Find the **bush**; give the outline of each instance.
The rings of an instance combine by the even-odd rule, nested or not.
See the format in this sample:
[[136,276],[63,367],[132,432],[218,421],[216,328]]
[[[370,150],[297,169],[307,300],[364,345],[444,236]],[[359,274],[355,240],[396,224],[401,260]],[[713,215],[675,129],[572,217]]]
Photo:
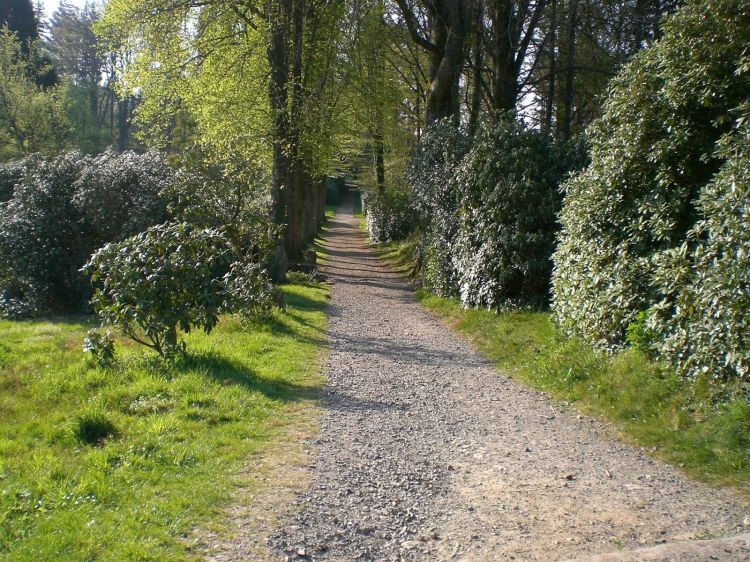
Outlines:
[[257,170],[246,166],[239,170],[215,169],[203,164],[201,169],[189,172],[182,171],[175,176],[175,181],[168,184],[162,194],[168,201],[168,210],[173,220],[181,221],[205,228],[218,229],[228,238],[236,254],[252,262],[265,264],[269,260],[275,234],[269,220],[270,212],[270,200],[264,175]]
[[452,252],[458,228],[457,214],[458,202],[455,186],[450,180],[470,147],[470,140],[464,131],[448,121],[444,121],[433,126],[424,134],[407,167],[406,176],[412,190],[412,202],[416,215],[415,224],[421,232],[418,252],[423,286],[438,296],[454,296],[457,290],[457,274],[453,265]]
[[161,155],[155,152],[140,154],[130,151],[119,154],[109,149],[88,163],[76,182],[73,203],[79,211],[86,227],[91,251],[109,242],[123,239],[138,233],[155,224],[166,221],[166,202],[160,193],[175,182],[175,173],[166,163]]
[[386,242],[405,239],[414,227],[414,214],[410,207],[408,194],[395,191],[368,191],[362,193],[362,204],[370,237],[376,243]]
[[108,244],[95,253],[83,269],[97,287],[91,303],[106,324],[119,327],[126,336],[166,357],[172,357],[185,346],[178,341],[177,328],[187,333],[196,326],[209,333],[218,321],[218,315],[227,303],[227,287],[224,277],[229,271],[232,255],[229,240],[215,229],[198,229],[186,223],[165,223],[151,228],[121,242]]
[[15,190],[15,187],[21,178],[23,173],[23,161],[15,161],[11,162],[0,164],[0,204],[6,202],[12,198]]
[[17,318],[52,311],[78,308],[85,301],[86,291],[77,270],[85,261],[91,251],[82,226],[80,213],[72,202],[75,182],[90,160],[78,152],[71,152],[47,161],[38,156],[31,156],[15,164],[15,183],[12,197],[4,204],[0,205],[0,315]]
[[[703,219],[702,237],[717,225],[716,235],[723,236],[722,217],[711,217],[719,208],[707,204],[706,187],[727,161],[727,154],[717,150],[717,142],[737,126],[750,86],[747,46],[750,42],[750,0],[707,0],[690,2],[665,23],[663,40],[638,54],[615,79],[601,119],[591,128],[592,163],[584,173],[568,182],[561,220],[563,227],[554,257],[553,308],[558,322],[566,332],[579,335],[610,349],[623,345],[626,327],[637,320],[637,314],[664,302],[655,318],[668,323],[673,312],[684,317],[677,309],[673,290],[665,281],[688,262],[693,242],[690,234]],[[684,342],[666,344],[673,349],[704,345],[705,337],[665,327],[652,327],[659,333],[670,332],[672,339],[682,337]],[[747,278],[736,263],[720,284],[740,292],[747,286]],[[739,315],[722,306],[720,325],[740,327]],[[684,290],[696,290],[696,302],[703,302],[699,288],[689,285]],[[715,188],[726,193],[726,188],[717,184]]]
[[0,204],[0,316],[19,318],[53,312],[63,312],[82,309],[92,293],[90,285],[79,270],[95,249],[108,242],[120,240],[166,219],[166,203],[158,192],[174,181],[174,173],[157,154],[140,155],[130,152],[119,154],[109,151],[93,159],[74,151],[46,160],[37,155],[0,167],[0,191],[11,194],[8,202]]
[[721,152],[727,159],[718,174],[702,191],[697,205],[702,217],[683,245],[658,257],[655,284],[664,298],[653,307],[649,327],[659,335],[655,348],[677,365],[683,375],[694,377],[705,373],[715,377],[748,377],[750,373],[750,228],[750,130],[745,128],[727,138]]
[[[260,264],[243,261],[236,261],[231,266],[229,271],[223,278],[226,288],[226,301],[222,309],[227,312],[238,313],[246,318],[268,317],[272,309],[274,301],[273,289],[268,279],[266,272]],[[288,272],[288,276],[293,272]]]
[[111,364],[114,359],[114,339],[110,331],[103,333],[96,330],[89,330],[83,342],[83,352],[89,354],[94,364],[100,367],[105,367]]
[[452,252],[461,301],[464,306],[498,308],[519,305],[546,305],[548,299],[551,259],[557,227],[556,216],[562,201],[559,184],[571,168],[582,167],[585,151],[579,146],[552,145],[544,134],[526,128],[514,119],[507,119],[481,134],[457,170],[452,182],[460,198],[457,214],[458,226]]

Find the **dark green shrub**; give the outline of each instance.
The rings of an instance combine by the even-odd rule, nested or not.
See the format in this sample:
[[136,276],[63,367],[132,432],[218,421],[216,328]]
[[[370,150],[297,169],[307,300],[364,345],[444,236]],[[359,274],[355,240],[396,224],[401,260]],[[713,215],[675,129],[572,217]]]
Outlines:
[[198,169],[190,172],[180,171],[161,193],[168,202],[168,210],[173,220],[182,221],[205,228],[218,229],[228,238],[236,255],[253,262],[264,263],[269,259],[274,237],[273,228],[269,221],[270,205],[266,179],[259,170],[245,166],[238,170],[219,169],[205,165]]
[[458,228],[457,212],[458,206],[458,195],[454,184],[450,181],[470,146],[470,139],[463,130],[447,121],[431,126],[417,146],[407,167],[406,176],[412,191],[412,205],[416,213],[415,225],[421,233],[418,251],[423,287],[440,296],[454,296],[457,291],[457,276],[452,259],[453,247]]
[[86,290],[77,271],[85,261],[91,250],[87,241],[80,214],[73,202],[74,184],[90,159],[77,152],[70,152],[48,161],[35,154],[16,164],[13,196],[5,203],[0,205],[0,315],[17,318],[52,311],[78,308],[86,299]]
[[[229,272],[224,276],[223,280],[226,290],[225,301],[221,311],[239,314],[246,318],[256,318],[268,316],[273,308],[274,300],[274,293],[273,288],[268,279],[266,271],[261,264],[244,261],[235,261],[231,266]],[[287,272],[288,276],[295,272]]]
[[117,326],[129,338],[152,349],[163,356],[172,357],[185,346],[178,341],[178,328],[186,333],[196,326],[209,333],[218,321],[218,315],[227,303],[227,289],[224,277],[228,272],[232,258],[231,245],[225,236],[213,229],[200,229],[185,223],[168,223],[152,227],[141,233],[118,243],[111,243],[98,250],[84,268],[96,288],[91,304],[107,325]]
[[[735,127],[750,90],[750,76],[747,49],[750,39],[750,0],[705,0],[689,2],[665,23],[663,40],[638,54],[614,80],[601,119],[591,128],[592,163],[584,173],[568,182],[561,220],[563,227],[554,257],[553,306],[557,319],[564,330],[613,349],[624,342],[626,327],[636,320],[636,315],[671,297],[671,289],[663,284],[660,271],[666,267],[674,274],[680,257],[690,255],[690,233],[711,209],[699,201],[702,192],[726,161],[728,156],[717,149],[717,142]],[[684,333],[682,348],[689,349],[694,337]],[[653,318],[670,318],[669,303],[663,313]]]
[[374,242],[378,243],[405,239],[414,227],[414,213],[411,208],[408,194],[396,191],[368,191],[362,193],[362,204],[370,237]]
[[556,217],[563,199],[558,187],[571,168],[580,168],[584,162],[585,151],[575,146],[554,145],[540,132],[527,129],[513,118],[503,120],[488,131],[481,133],[457,170],[451,184],[459,195],[458,226],[452,253],[461,300],[464,306],[498,308],[519,305],[546,305],[548,297],[552,255],[557,227]]
[[108,242],[120,240],[166,219],[166,205],[160,194],[174,179],[175,174],[157,154],[140,155],[130,152],[119,154],[109,151],[93,159],[76,152],[69,152],[48,161],[37,155],[0,167],[0,190],[11,194],[6,203],[0,203],[0,315],[12,317],[32,316],[50,312],[78,310],[85,307],[91,293],[90,283],[80,274],[80,269],[94,250]]
[[750,130],[743,128],[726,139],[721,151],[726,160],[718,174],[701,192],[696,206],[702,217],[683,245],[656,257],[655,285],[664,297],[652,309],[649,329],[659,335],[656,347],[661,354],[677,365],[682,374],[694,377],[704,373],[716,377],[748,377],[750,373]]
[[86,164],[76,182],[73,202],[80,213],[86,229],[91,252],[108,242],[120,240],[141,232],[150,226],[164,222],[167,218],[165,200],[160,194],[175,182],[175,173],[166,163],[163,157],[155,152],[140,154],[131,151],[119,153],[109,149]]
[[15,187],[23,175],[23,161],[14,161],[0,164],[0,204],[1,204],[11,199],[14,193]]
[[103,407],[96,405],[91,405],[82,409],[75,413],[72,426],[72,431],[75,438],[82,443],[93,445],[101,444],[105,439],[117,436],[118,432],[116,425],[110,414]]

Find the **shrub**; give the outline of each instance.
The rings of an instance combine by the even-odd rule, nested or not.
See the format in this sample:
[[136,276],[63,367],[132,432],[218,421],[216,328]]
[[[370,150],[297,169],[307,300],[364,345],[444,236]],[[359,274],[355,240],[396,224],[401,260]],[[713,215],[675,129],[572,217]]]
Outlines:
[[[272,309],[274,301],[274,293],[265,271],[260,264],[244,261],[237,261],[232,264],[228,273],[224,276],[223,280],[226,287],[226,301],[222,309],[227,312],[238,313],[247,318],[267,317]],[[288,276],[294,272],[288,272]]]
[[10,199],[0,205],[0,315],[17,318],[52,312],[78,310],[84,307],[91,294],[90,285],[79,270],[95,249],[108,242],[120,240],[166,219],[166,205],[159,193],[173,180],[174,174],[157,154],[138,155],[131,152],[120,154],[109,151],[93,159],[76,152],[68,152],[48,161],[37,155],[0,167],[0,198],[10,193]]
[[396,191],[368,191],[362,193],[362,203],[370,237],[374,242],[378,243],[404,239],[412,230],[414,223],[414,214],[410,207],[408,194]]
[[119,327],[126,336],[166,357],[172,357],[185,346],[178,341],[177,328],[187,333],[196,326],[209,333],[218,321],[218,314],[226,304],[227,290],[224,278],[228,271],[231,260],[231,247],[226,237],[214,229],[200,229],[185,223],[168,223],[152,227],[141,233],[118,243],[111,243],[98,250],[83,269],[97,287],[91,303],[106,324]]
[[743,128],[726,139],[721,152],[727,159],[718,174],[701,192],[697,205],[702,217],[683,245],[656,258],[655,284],[664,298],[653,307],[649,327],[660,335],[655,346],[658,351],[677,365],[682,374],[694,377],[704,373],[717,377],[748,377],[750,373],[750,233],[750,130]]
[[470,146],[470,140],[464,131],[447,121],[434,125],[427,131],[416,148],[407,167],[406,176],[412,191],[412,202],[416,215],[415,223],[421,233],[418,251],[423,287],[439,296],[451,296],[457,293],[457,276],[452,260],[452,252],[458,227],[457,218],[458,201],[455,186],[450,180]]
[[104,408],[98,405],[89,405],[76,412],[73,419],[72,430],[74,437],[80,442],[91,445],[96,445],[101,444],[107,438],[116,436],[118,432],[116,425],[111,416]]
[[[700,195],[728,158],[717,150],[717,141],[734,128],[750,88],[746,45],[750,44],[750,0],[705,0],[689,2],[665,23],[663,40],[638,54],[615,79],[601,119],[591,128],[592,162],[586,171],[567,183],[559,244],[554,256],[553,305],[556,318],[566,332],[580,335],[611,349],[623,344],[626,327],[635,321],[638,314],[671,297],[660,270],[666,268],[674,274],[681,259],[690,255],[690,233],[704,214],[717,212]],[[686,349],[699,341],[688,333],[680,347]],[[659,318],[666,322],[672,312],[663,308]],[[733,281],[724,280],[730,284],[742,279],[736,274]]]
[[155,152],[140,154],[130,151],[119,154],[109,149],[88,163],[76,181],[73,202],[85,223],[91,251],[109,242],[123,239],[138,233],[155,224],[166,221],[166,203],[160,192],[174,183],[175,172],[168,166],[161,155]]
[[89,330],[83,342],[83,352],[89,354],[93,362],[100,367],[105,367],[111,364],[114,358],[114,339],[110,331],[103,333],[96,330]]
[[452,254],[462,303],[466,306],[496,308],[519,304],[547,305],[552,253],[557,229],[556,216],[562,201],[559,184],[571,168],[580,167],[584,159],[580,146],[552,145],[544,134],[526,128],[514,119],[503,120],[490,130],[481,134],[457,170],[452,183],[459,194],[458,225]]
[[15,190],[15,186],[23,176],[23,161],[14,161],[0,164],[0,204],[6,202],[12,198]]
[[77,152],[70,152],[48,161],[38,156],[30,156],[16,164],[13,174],[16,178],[12,197],[4,204],[0,205],[0,316],[19,317],[50,311],[78,308],[85,301],[86,291],[77,271],[84,262],[90,251],[81,223],[81,216],[72,202],[75,182],[88,162],[88,158]]
[[269,260],[273,241],[276,237],[269,220],[270,212],[270,200],[265,177],[259,170],[246,166],[239,170],[219,169],[204,164],[199,169],[189,172],[182,171],[175,175],[175,181],[169,183],[162,192],[168,203],[168,209],[173,220],[181,221],[205,228],[218,229],[227,237],[237,255],[256,263],[265,263]]

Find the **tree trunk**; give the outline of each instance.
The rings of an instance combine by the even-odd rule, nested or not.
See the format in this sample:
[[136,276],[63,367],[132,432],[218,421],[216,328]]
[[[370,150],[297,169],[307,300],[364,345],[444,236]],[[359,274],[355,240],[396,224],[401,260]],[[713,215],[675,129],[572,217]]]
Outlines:
[[471,0],[433,0],[424,3],[428,14],[429,39],[422,36],[414,13],[405,0],[396,0],[403,15],[405,22],[414,41],[428,51],[430,56],[429,76],[430,82],[426,110],[426,122],[428,127],[442,119],[451,118],[457,123],[459,118],[458,111],[460,104],[458,93],[458,86],[465,58],[465,44],[473,13]]
[[573,113],[574,95],[575,65],[575,47],[577,20],[578,0],[570,0],[567,35],[567,43],[565,85],[565,90],[563,100],[563,110],[561,128],[561,132],[562,138],[566,140],[571,138]]
[[482,70],[482,66],[483,62],[482,58],[483,50],[482,44],[483,40],[483,26],[482,22],[483,10],[483,4],[482,0],[477,0],[477,4],[475,7],[475,15],[473,27],[474,38],[473,55],[473,86],[469,119],[469,135],[473,137],[478,127],[481,104]]
[[518,41],[514,31],[515,21],[511,0],[496,0],[492,16],[494,36],[493,49],[492,53],[494,66],[493,100],[495,113],[504,113],[515,109],[518,93],[518,85],[519,69],[516,64],[515,53]]
[[550,34],[549,61],[548,94],[545,109],[544,133],[548,136],[552,133],[552,119],[554,108],[556,84],[556,63],[557,33],[557,0],[552,0],[549,36]]
[[289,78],[288,55],[288,36],[286,22],[286,17],[289,11],[289,0],[267,0],[266,9],[269,25],[269,39],[267,54],[270,70],[270,77],[268,89],[269,101],[273,116],[273,137],[272,150],[273,156],[271,190],[271,213],[272,223],[278,228],[284,229],[277,238],[275,253],[271,266],[272,277],[277,280],[282,279],[286,271],[288,260],[286,253],[285,239],[287,207],[286,192],[290,190],[291,171],[286,146],[289,135],[288,96],[287,89]]
[[128,141],[130,121],[129,119],[130,107],[130,97],[125,97],[125,98],[118,100],[118,116],[117,120],[118,124],[118,136],[117,143],[118,151],[122,152],[126,150]]
[[378,190],[382,192],[385,190],[385,173],[384,150],[384,138],[381,124],[378,124],[373,135],[373,142],[374,162],[376,174],[376,181]]

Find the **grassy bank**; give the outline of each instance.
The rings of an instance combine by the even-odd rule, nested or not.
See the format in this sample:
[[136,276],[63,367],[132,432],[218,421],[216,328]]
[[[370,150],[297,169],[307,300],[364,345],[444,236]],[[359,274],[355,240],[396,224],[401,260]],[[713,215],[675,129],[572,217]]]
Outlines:
[[[72,318],[23,322],[0,322],[0,558],[19,560],[171,560],[191,557],[192,529],[207,527],[220,530],[222,515],[233,490],[250,477],[242,471],[250,454],[277,447],[295,424],[308,424],[315,413],[315,398],[323,382],[318,362],[324,343],[326,288],[292,285],[283,288],[288,309],[250,327],[231,317],[222,320],[210,337],[198,333],[188,336],[188,356],[169,368],[141,348],[119,341],[117,363],[106,371],[85,363],[80,344],[93,318]],[[110,435],[98,442],[85,437],[98,429]]]
[[[439,298],[424,292],[417,292],[420,302],[467,338],[501,370],[537,389],[542,390],[587,412],[607,419],[615,425],[627,440],[645,447],[658,456],[682,468],[693,477],[715,485],[731,485],[750,498],[750,387],[746,384],[721,384],[704,380],[684,381],[677,377],[669,367],[650,360],[638,351],[630,350],[611,356],[596,352],[586,343],[562,336],[555,328],[547,312],[512,312],[499,314],[484,310],[464,310],[456,300]],[[380,255],[399,271],[409,271],[413,265],[415,241],[403,241],[377,245]]]

